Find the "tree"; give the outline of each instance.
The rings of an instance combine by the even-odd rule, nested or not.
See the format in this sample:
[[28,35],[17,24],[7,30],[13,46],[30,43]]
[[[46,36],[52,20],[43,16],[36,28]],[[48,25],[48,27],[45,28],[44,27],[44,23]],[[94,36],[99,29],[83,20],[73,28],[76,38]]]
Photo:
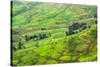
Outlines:
[[28,41],[29,40],[27,35],[25,35],[25,40]]
[[22,42],[21,39],[20,39],[18,43],[20,43],[18,45],[18,49],[22,49],[25,48],[25,47]]

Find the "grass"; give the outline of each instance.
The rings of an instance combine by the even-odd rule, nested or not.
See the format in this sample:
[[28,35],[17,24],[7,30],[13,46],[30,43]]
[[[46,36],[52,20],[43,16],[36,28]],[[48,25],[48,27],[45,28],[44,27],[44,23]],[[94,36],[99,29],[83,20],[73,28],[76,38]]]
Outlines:
[[[90,5],[79,5],[54,3],[46,3],[30,2],[24,1],[26,2],[20,1],[12,1],[14,2],[13,6],[13,10],[12,15],[13,13],[12,20],[13,20],[11,29],[13,30],[11,31],[19,32],[15,34],[15,33],[12,34],[14,42],[12,42],[12,49],[16,48],[16,50],[12,50],[12,65],[18,66],[29,65],[50,64],[64,63],[73,62],[79,62],[96,61],[97,59],[97,47],[96,43],[97,37],[96,38],[97,29],[96,18],[94,18],[93,19],[94,13],[95,10],[96,12],[96,6]],[[87,28],[71,35],[66,35],[66,31],[67,33],[69,30],[69,26],[76,22],[79,23],[86,23],[90,25],[90,28]],[[47,38],[39,39],[34,38],[34,37],[28,41],[29,40],[25,40],[25,36],[26,34],[28,38],[29,37],[36,35],[40,38],[40,34],[43,33],[45,34],[43,35],[48,35],[48,37]],[[25,47],[25,48],[18,49],[19,44],[21,47],[21,45]],[[49,37],[49,32],[52,35],[50,36]],[[26,8],[24,11],[23,7]],[[91,22],[91,18],[93,18],[92,21]],[[20,5],[21,6],[16,6],[16,5]]]

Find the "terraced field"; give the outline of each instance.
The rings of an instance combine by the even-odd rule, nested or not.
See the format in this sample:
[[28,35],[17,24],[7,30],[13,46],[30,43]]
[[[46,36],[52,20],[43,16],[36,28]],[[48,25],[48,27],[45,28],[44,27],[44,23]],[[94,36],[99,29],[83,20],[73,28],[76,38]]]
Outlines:
[[11,64],[14,66],[32,65],[49,64],[66,63],[79,62],[96,61],[97,59],[97,10],[96,12],[97,8],[95,5],[76,5],[72,4],[56,3],[49,3],[37,2],[19,1],[12,1],[12,13],[11,11],[12,17],[11,21],[12,40],[11,38],[12,44],[12,60]]

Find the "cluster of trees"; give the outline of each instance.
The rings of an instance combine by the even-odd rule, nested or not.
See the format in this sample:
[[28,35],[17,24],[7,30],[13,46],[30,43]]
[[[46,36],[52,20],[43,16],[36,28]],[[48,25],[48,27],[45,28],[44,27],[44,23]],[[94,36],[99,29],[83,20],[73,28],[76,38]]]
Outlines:
[[[80,23],[76,22],[72,24],[73,25],[68,26],[68,32],[66,32],[66,35],[71,35],[77,33],[79,31],[83,30],[87,28],[87,23]],[[88,27],[90,27],[89,25]],[[78,31],[77,32],[77,30],[78,30]]]
[[25,49],[24,43],[23,43],[22,39],[19,39],[18,41],[18,45],[13,45],[12,47],[14,51],[18,50],[19,49]]
[[30,36],[26,35],[25,36],[25,40],[28,41],[32,39],[35,40],[39,40],[47,38],[51,36],[51,34],[49,32],[48,34],[44,33],[38,33],[40,34]]
[[[24,36],[24,41],[28,41],[33,39],[34,40],[39,40],[47,38],[51,36],[51,33],[42,33],[44,32],[40,33],[36,35],[37,34],[30,36],[26,35]],[[24,42],[23,43],[23,38],[21,39],[19,39],[18,42],[18,47],[14,46],[13,45],[13,50],[16,51],[18,49],[25,49]]]

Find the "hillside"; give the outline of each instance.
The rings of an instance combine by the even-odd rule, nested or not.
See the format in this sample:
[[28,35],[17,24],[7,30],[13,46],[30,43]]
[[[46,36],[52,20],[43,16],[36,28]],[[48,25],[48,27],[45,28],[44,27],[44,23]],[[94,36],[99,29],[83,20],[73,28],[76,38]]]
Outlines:
[[76,5],[72,4],[56,3],[49,3],[37,2],[19,1],[12,1],[12,23],[11,21],[12,28],[11,26],[12,34],[12,65],[14,66],[29,65],[48,64],[67,63],[75,62],[79,62],[96,61],[97,59],[97,10],[96,12],[97,8],[95,5]]

